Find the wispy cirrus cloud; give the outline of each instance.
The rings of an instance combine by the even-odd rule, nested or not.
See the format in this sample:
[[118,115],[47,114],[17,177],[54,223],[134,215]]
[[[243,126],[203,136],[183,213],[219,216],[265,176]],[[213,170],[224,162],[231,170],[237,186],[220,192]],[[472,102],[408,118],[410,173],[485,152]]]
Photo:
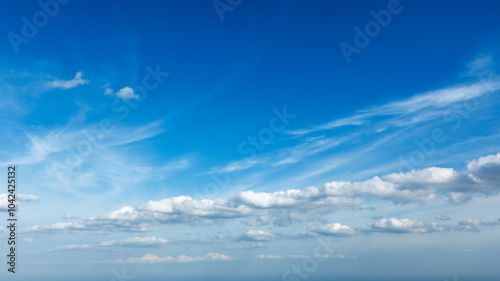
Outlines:
[[[42,128],[34,127],[25,129],[24,138],[20,137],[18,147],[24,149],[15,153],[11,150],[0,150],[3,155],[4,165],[15,163],[35,171],[44,170],[34,185],[43,181],[50,182],[49,187],[55,189],[63,189],[68,192],[79,192],[80,188],[98,188],[104,191],[129,186],[140,181],[161,181],[172,176],[177,172],[189,168],[193,160],[193,155],[181,155],[172,159],[164,159],[154,162],[148,161],[143,157],[134,155],[134,161],[129,161],[130,155],[122,153],[121,149],[128,145],[135,145],[163,134],[166,130],[163,119],[136,126],[115,126],[102,130],[98,123],[82,125],[69,123],[63,126],[51,128]],[[99,178],[95,177],[96,174],[102,174]],[[31,179],[27,179],[28,185]]]
[[474,77],[483,77],[493,72],[493,68],[494,66],[493,61],[493,57],[490,55],[486,55],[488,56],[483,56],[476,59],[467,64],[467,66],[468,70],[467,75]]
[[16,163],[25,165],[39,163],[47,160],[48,157],[54,154],[73,150],[76,151],[78,143],[88,143],[92,146],[100,148],[106,148],[128,144],[151,138],[161,134],[166,131],[161,120],[157,120],[146,124],[134,127],[112,127],[105,131],[101,130],[98,124],[90,124],[82,127],[72,124],[68,124],[58,128],[38,130],[34,128],[25,132],[26,140],[25,144],[27,153],[23,156],[16,156],[8,161],[4,162],[2,165],[9,163]]
[[[249,158],[240,152],[240,158],[212,167],[205,172],[220,182],[221,189],[228,185],[241,186],[240,191],[249,188],[267,190],[283,184],[291,187],[308,185],[308,181],[322,178],[326,180],[330,177],[327,172],[336,174],[354,170],[359,180],[362,172],[371,177],[388,169],[393,171],[396,165],[400,171],[408,169],[400,159],[417,149],[414,144],[424,138],[434,129],[442,130],[448,143],[452,135],[463,134],[472,128],[464,127],[473,122],[481,122],[483,111],[494,110],[493,106],[498,104],[495,93],[500,89],[500,77],[485,66],[488,59],[482,64],[478,58],[477,67],[486,71],[480,76],[467,75],[470,82],[457,84],[411,96],[405,99],[394,101],[360,110],[349,116],[339,118],[321,125],[287,130],[279,141],[281,146],[277,149],[262,152]],[[438,150],[453,149],[444,144],[434,144],[434,150],[425,157],[424,161],[436,166],[441,160],[433,153]],[[449,194],[455,202],[470,200],[462,194]],[[368,163],[372,161],[382,164],[377,167],[359,167],[359,163]],[[401,157],[380,157],[384,153],[395,153]],[[485,154],[472,147],[475,156]],[[294,171],[292,177],[281,175]],[[496,140],[495,134],[488,137]],[[414,167],[425,168],[423,164]],[[388,147],[394,147],[390,152]],[[490,153],[496,150],[485,152]]]
[[443,110],[452,104],[469,100],[500,89],[500,80],[496,75],[492,75],[486,79],[471,84],[454,86],[413,96],[405,100],[391,102],[384,105],[358,111],[356,114],[320,125],[305,129],[291,130],[284,132],[291,135],[304,135],[350,125],[355,126],[370,124],[370,128],[382,128],[406,126],[412,124],[424,122],[443,115]]

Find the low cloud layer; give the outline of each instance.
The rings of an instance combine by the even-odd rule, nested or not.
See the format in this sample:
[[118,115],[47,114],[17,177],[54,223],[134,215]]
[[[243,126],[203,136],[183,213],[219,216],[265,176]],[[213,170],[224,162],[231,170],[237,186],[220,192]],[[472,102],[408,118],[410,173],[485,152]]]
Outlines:
[[177,262],[181,263],[190,262],[213,261],[228,261],[234,259],[231,257],[223,254],[217,253],[208,253],[207,255],[203,256],[190,257],[185,255],[182,255],[175,257],[168,256],[164,257],[160,257],[156,255],[148,254],[138,258],[133,258],[112,260],[103,262],[96,262],[99,263],[118,263],[122,264],[131,263],[168,263]]
[[386,233],[402,234],[407,233],[426,233],[452,231],[479,231],[479,227],[484,226],[500,226],[500,219],[495,221],[483,221],[475,219],[467,219],[459,221],[457,224],[428,223],[407,218],[388,218],[390,219],[383,218],[373,223],[369,228],[347,226],[337,223],[329,224],[313,228],[309,231],[315,234],[326,236],[349,236],[366,234],[377,233],[381,232]]
[[164,246],[167,242],[168,244],[169,240],[164,238],[150,237],[133,237],[135,238],[130,238],[122,240],[116,240],[106,241],[101,243],[100,246],[107,247],[159,247]]
[[[449,168],[434,167],[402,173],[395,173],[358,182],[336,181],[327,183],[320,188],[312,187],[268,193],[264,192],[244,191],[226,199],[209,199],[195,200],[187,195],[146,202],[135,207],[127,206],[100,216],[76,222],[59,223],[42,226],[36,225],[26,230],[30,232],[98,231],[103,232],[143,232],[152,230],[154,224],[203,224],[243,218],[253,219],[255,224],[260,221],[272,219],[275,225],[282,226],[298,221],[305,221],[323,214],[331,213],[341,208],[349,208],[365,206],[370,198],[389,201],[395,204],[405,204],[409,203],[430,204],[439,200],[448,200],[453,204],[465,202],[479,196],[487,196],[498,193],[500,182],[497,175],[500,174],[500,153],[476,159],[468,163],[466,171],[459,171]],[[396,231],[410,228],[417,232],[430,226],[412,225],[407,221],[381,221],[376,227],[382,230],[389,229]],[[332,225],[316,231],[341,235],[352,235],[352,230],[340,225]],[[261,233],[249,233],[241,239],[248,239],[264,235]]]

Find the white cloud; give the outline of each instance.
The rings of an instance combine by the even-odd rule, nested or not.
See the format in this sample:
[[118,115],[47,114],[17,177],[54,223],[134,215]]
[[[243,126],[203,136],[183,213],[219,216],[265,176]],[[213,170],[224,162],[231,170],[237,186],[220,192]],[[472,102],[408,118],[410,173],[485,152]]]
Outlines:
[[490,155],[483,157],[470,161],[467,165],[467,170],[472,174],[473,174],[475,179],[486,182],[500,182],[500,152],[495,155]]
[[245,222],[246,225],[251,226],[260,226],[267,225],[271,223],[271,219],[268,215],[264,215],[264,216],[253,217],[249,219]]
[[[343,255],[338,254],[334,255],[324,254],[317,254],[313,256],[303,255],[288,255],[289,258],[298,259],[317,258],[321,259],[330,258],[335,258],[346,259],[347,257]],[[349,258],[357,258],[353,256]]]
[[260,254],[262,255],[258,255],[253,258],[258,259],[281,259],[285,258],[284,256],[274,255],[266,255]]
[[288,256],[274,255],[271,254],[267,255],[262,254],[254,257],[254,259],[266,260],[273,259],[283,259],[287,258],[294,259],[301,259],[316,258],[320,259],[335,258],[346,259],[347,257],[343,255],[337,254],[338,255],[321,254],[317,254],[313,256],[306,255],[302,254],[298,255],[286,255]]
[[90,82],[89,81],[89,80],[82,79],[83,74],[80,70],[74,77],[72,80],[55,80],[47,83],[48,86],[52,88],[69,89],[74,88],[80,85],[84,85]]
[[7,150],[1,151],[3,164],[15,163],[19,165],[24,165],[32,173],[37,173],[35,177],[29,177],[24,180],[25,184],[31,186],[43,185],[50,187],[50,192],[63,191],[75,194],[82,193],[88,194],[89,188],[101,192],[118,192],[125,189],[132,188],[147,181],[156,183],[164,180],[189,167],[193,157],[181,155],[169,161],[150,161],[149,156],[132,155],[128,153],[123,153],[127,147],[158,136],[166,131],[163,120],[158,120],[149,123],[130,127],[121,126],[116,122],[109,127],[104,129],[97,123],[82,125],[69,123],[62,127],[46,128],[27,127],[25,135],[19,134],[19,153]]
[[[285,226],[294,222],[319,219],[322,214],[331,213],[341,208],[349,208],[363,206],[371,197],[399,204],[412,203],[428,204],[436,202],[439,197],[443,201],[447,199],[456,204],[472,199],[476,196],[485,196],[498,193],[500,180],[496,181],[496,177],[488,177],[488,181],[482,179],[483,173],[477,173],[485,167],[491,169],[487,175],[500,171],[500,166],[488,166],[497,158],[487,157],[471,162],[466,171],[456,171],[452,169],[434,167],[405,173],[395,173],[358,182],[336,181],[327,183],[320,188],[312,187],[267,193],[263,192],[244,191],[225,199],[210,199],[196,200],[188,196],[173,197],[144,203],[135,207],[127,206],[100,216],[84,220],[78,223],[62,223],[46,226],[33,226],[28,230],[45,232],[54,231],[113,231],[142,232],[152,230],[154,224],[224,222],[222,221],[241,218],[246,220],[258,217],[268,220],[274,219],[274,225]],[[428,231],[440,231],[440,224],[422,224],[408,220],[389,219],[378,222],[373,226],[382,231],[407,231],[411,232]],[[352,230],[345,226],[333,224],[314,231],[333,234],[352,234]],[[243,240],[271,239],[265,232],[249,231],[239,239]]]
[[75,214],[67,213],[61,218],[66,219],[79,219],[79,216]]
[[30,227],[25,230],[28,232],[41,232],[39,233],[47,232],[68,231],[85,229],[85,225],[83,223],[75,222],[69,222],[65,223],[59,222],[54,224],[48,225],[37,225]]
[[374,223],[372,227],[374,231],[386,232],[401,233],[414,233],[437,232],[441,232],[449,229],[445,226],[440,224],[434,223],[427,224],[422,222],[418,221],[411,220],[407,218],[401,219],[392,218],[388,219],[382,219]]
[[475,159],[471,161],[467,164],[467,169],[470,171],[476,171],[484,167],[485,166],[493,164],[496,165],[500,165],[500,153],[495,154],[482,157]]
[[[468,219],[462,220],[457,224],[427,223],[406,218],[399,219],[395,218],[383,218],[373,223],[369,228],[354,228],[336,223],[311,228],[311,232],[324,236],[350,236],[354,235],[375,233],[379,232],[404,234],[405,233],[426,233],[452,231],[479,231],[479,227],[484,226],[500,226],[500,219],[496,221],[483,221],[475,219]],[[450,218],[446,216],[442,216],[434,219],[438,220],[449,220]],[[286,235],[281,237],[287,237]]]
[[109,129],[102,129],[102,126],[98,123],[75,129],[75,124],[68,124],[62,127],[50,130],[38,131],[31,131],[26,134],[27,142],[23,144],[27,147],[27,153],[23,156],[17,156],[2,163],[2,165],[8,165],[8,163],[27,164],[34,164],[46,161],[49,156],[61,156],[66,159],[67,155],[58,155],[65,152],[71,151],[76,153],[77,145],[90,143],[93,150],[113,147],[132,143],[151,138],[165,132],[162,119],[142,125],[133,127],[114,127],[112,123]]
[[114,90],[110,88],[110,83],[107,83],[99,88],[104,89],[104,94],[108,96],[113,96],[114,94]]
[[104,90],[104,94],[110,96],[111,96],[115,93],[114,92],[111,88],[107,88]]
[[260,230],[248,230],[239,237],[238,240],[243,241],[271,241],[276,239],[277,237],[276,235],[266,231]]
[[280,207],[293,206],[314,196],[318,196],[320,191],[314,187],[310,187],[304,190],[295,189],[284,191],[280,191],[272,193],[268,193],[262,192],[257,193],[252,191],[247,191],[241,192],[236,196],[235,200],[243,203],[249,205],[259,208],[265,208]]
[[138,99],[141,97],[138,95],[134,94],[134,92],[133,88],[127,86],[120,89],[115,93],[115,91],[111,88],[110,87],[110,83],[107,83],[100,88],[104,90],[104,94],[107,96],[111,96],[109,97],[115,96],[118,98],[126,100]]
[[265,248],[267,247],[266,244],[262,243],[263,242],[259,242],[257,243],[253,243],[247,246],[239,245],[230,245],[224,248],[226,249],[233,250],[250,249],[261,248]]
[[123,246],[128,247],[159,247],[164,245],[169,242],[169,240],[164,238],[150,237],[133,237],[135,238],[130,238],[122,240],[116,240],[106,241],[101,243],[100,246],[107,247]]
[[105,234],[108,232],[145,232],[153,230],[152,226],[139,220],[133,221],[128,221],[125,219],[118,219],[120,218],[113,219],[92,218],[78,222],[68,222],[64,223],[60,222],[48,225],[35,225],[24,230],[27,232],[41,233],[68,232],[73,233],[84,232],[82,231],[98,234]]
[[381,177],[388,181],[395,183],[409,184],[413,183],[422,184],[431,184],[448,183],[454,180],[458,177],[458,173],[454,170],[450,168],[431,167],[426,169],[420,170],[413,170],[409,172],[403,173],[396,173]]
[[311,229],[312,232],[324,235],[341,236],[351,236],[355,234],[356,232],[352,227],[338,223],[335,223],[326,225]]
[[187,262],[213,261],[226,261],[233,260],[233,258],[229,256],[223,254],[217,253],[210,253],[204,256],[194,257],[190,257],[185,255],[181,255],[177,257],[165,256],[167,257],[160,257],[156,255],[148,254],[138,258],[119,259],[111,261],[107,261],[104,263],[165,263],[178,262],[182,263]]
[[375,178],[360,182],[340,182],[336,181],[327,183],[324,186],[324,193],[330,196],[344,196],[358,198],[363,195],[368,195],[379,198],[388,200],[399,203],[407,203],[412,202],[429,203],[434,201],[437,196],[434,190],[427,187],[418,189],[404,189],[402,185],[390,181],[386,181],[377,176]]
[[442,221],[451,220],[451,217],[450,217],[446,215],[442,215],[438,217],[433,218],[435,219],[433,220],[438,220]]
[[73,245],[58,246],[53,249],[52,249],[48,251],[53,251],[70,250],[80,250],[93,248],[95,247],[89,244],[71,244]]
[[235,218],[244,216],[252,213],[252,209],[245,205],[231,206],[228,201],[219,199],[215,200],[208,199],[198,200],[194,200],[188,196],[180,196],[178,197],[168,198],[157,201],[150,201],[137,207],[140,211],[144,211],[156,213],[160,220],[176,222],[186,222],[195,221],[204,218],[210,218],[214,219],[223,218]]
[[121,89],[116,93],[116,97],[123,99],[139,99],[139,95],[134,94],[134,90],[132,88],[128,87],[125,87]]
[[468,231],[479,231],[479,227],[482,226],[496,226],[500,225],[500,219],[496,221],[483,221],[475,219],[464,219],[466,220],[461,220],[456,228],[457,230]]
[[459,192],[451,192],[447,193],[449,201],[452,203],[459,204],[469,201],[473,199],[472,194],[470,194]]
[[287,131],[288,134],[295,135],[302,135],[325,130],[330,130],[339,127],[349,125],[362,125],[370,122],[374,119],[380,117],[388,117],[390,118],[380,122],[383,128],[404,126],[425,121],[442,116],[442,114],[436,114],[436,112],[449,105],[479,97],[491,91],[500,89],[500,82],[495,79],[485,80],[479,82],[467,85],[455,86],[425,93],[413,96],[405,100],[388,103],[384,105],[363,110],[353,115],[306,129]]
[[[38,201],[40,198],[37,196],[33,195],[21,194],[17,194],[16,197],[16,201],[21,202],[29,202]],[[9,209],[8,208],[9,202],[8,203],[9,198],[9,194],[0,194],[0,211],[4,211]]]
[[478,77],[484,76],[493,71],[493,67],[492,56],[485,56],[476,59],[467,65],[468,69],[468,75],[473,76],[480,76]]
[[277,153],[272,153],[269,155],[254,156],[231,162],[225,166],[213,168],[206,174],[231,173],[249,169],[256,166],[265,167],[275,167],[298,162],[303,159],[312,155],[322,152],[339,145],[345,142],[349,138],[345,137],[340,138],[336,137],[329,138],[318,137],[314,138],[308,138],[305,142],[293,147],[289,147],[278,150]]

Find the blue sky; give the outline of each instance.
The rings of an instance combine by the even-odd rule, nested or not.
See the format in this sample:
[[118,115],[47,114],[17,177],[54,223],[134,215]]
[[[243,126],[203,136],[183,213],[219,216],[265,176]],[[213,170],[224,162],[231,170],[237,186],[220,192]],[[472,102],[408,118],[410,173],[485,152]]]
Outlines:
[[[500,158],[499,103],[499,4],[493,1],[228,1],[41,1],[5,2],[0,18],[4,39],[0,41],[0,121],[0,165],[6,170],[11,162],[19,166],[18,280],[267,280],[476,280],[494,280],[499,274],[496,262],[498,258]],[[2,192],[0,210],[6,215],[6,194]],[[1,248],[5,250],[7,229],[3,226]],[[14,280],[5,268],[0,276]]]

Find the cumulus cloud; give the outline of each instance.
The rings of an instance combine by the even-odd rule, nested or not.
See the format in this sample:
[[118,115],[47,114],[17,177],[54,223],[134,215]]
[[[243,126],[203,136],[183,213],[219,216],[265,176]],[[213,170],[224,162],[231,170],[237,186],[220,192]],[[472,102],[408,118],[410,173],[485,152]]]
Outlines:
[[379,232],[402,233],[415,233],[436,232],[440,232],[448,230],[448,228],[442,224],[432,223],[424,223],[419,221],[411,220],[407,218],[401,219],[391,218],[389,219],[382,219],[376,222],[372,226],[372,230]]
[[[402,234],[407,233],[426,233],[452,231],[479,231],[479,227],[484,226],[495,226],[500,225],[500,219],[496,221],[483,221],[475,219],[468,219],[462,220],[457,224],[426,223],[421,221],[414,220],[407,218],[403,218],[399,219],[395,218],[382,218],[366,228],[355,228],[337,223],[313,227],[310,231],[316,235],[329,236],[348,236],[381,232],[390,233],[398,233]],[[435,218],[435,220],[450,220],[449,216],[443,216]],[[305,238],[305,233],[301,235]]]
[[240,236],[238,240],[241,241],[271,241],[276,239],[277,237],[276,235],[266,231],[260,230],[248,230]]
[[109,83],[108,83],[103,86],[100,88],[104,88],[104,94],[107,96],[115,96],[118,98],[126,100],[138,99],[141,97],[138,95],[134,94],[134,90],[130,87],[127,86],[120,89],[115,93],[115,91],[111,88]]
[[134,90],[132,88],[128,87],[123,87],[125,88],[120,89],[116,94],[117,97],[123,99],[138,99],[139,97],[138,95],[134,94]]
[[[233,258],[229,256],[223,254],[217,253],[208,253],[207,255],[203,256],[194,257],[190,257],[185,255],[182,255],[175,257],[168,256],[164,257],[160,257],[156,255],[148,254],[138,258],[119,259],[103,262],[106,263],[161,263],[182,262],[180,263],[189,262],[212,261],[226,261],[233,260]],[[103,263],[102,261],[97,263]]]
[[[21,202],[29,202],[38,201],[40,198],[38,196],[25,194],[16,194],[16,201]],[[9,194],[0,194],[0,211],[4,211],[8,210],[8,204],[9,204],[8,200],[9,198]]]
[[74,88],[80,85],[84,85],[90,82],[88,81],[90,80],[82,79],[83,73],[80,71],[76,73],[76,74],[72,80],[56,80],[48,82],[47,84],[50,88],[69,89]]
[[486,183],[500,183],[500,152],[495,155],[490,155],[483,157],[470,161],[467,165],[467,170],[472,173],[477,180],[478,181]]
[[479,231],[479,227],[482,226],[495,226],[500,225],[500,219],[496,221],[483,221],[475,219],[468,219],[464,220],[461,220],[456,228],[457,230],[470,231]]
[[341,236],[351,236],[355,234],[356,234],[356,232],[352,227],[338,223],[335,223],[326,225],[311,229],[312,232],[324,235]]
[[412,184],[445,184],[455,180],[459,177],[459,173],[454,170],[450,168],[444,168],[432,167],[427,169],[417,170],[413,170],[409,172],[403,173],[396,173],[381,177],[385,180],[398,184],[404,184],[408,186]]
[[448,199],[451,203],[460,204],[469,201],[473,199],[473,195],[471,194],[464,193],[460,192],[451,192],[447,193],[448,197]]
[[[123,231],[134,232],[151,231],[154,224],[169,224],[178,223],[197,224],[211,222],[221,223],[227,220],[245,219],[248,225],[267,224],[272,217],[275,225],[285,226],[298,221],[320,220],[320,215],[333,212],[341,208],[350,208],[363,206],[371,198],[384,200],[398,204],[414,203],[427,204],[434,202],[439,198],[446,199],[455,204],[471,200],[476,196],[487,196],[500,192],[500,182],[495,175],[500,173],[500,153],[473,160],[467,166],[467,170],[459,171],[453,169],[434,167],[402,173],[395,173],[356,182],[340,181],[328,182],[319,188],[313,186],[302,189],[295,189],[273,192],[244,191],[225,199],[210,199],[196,200],[188,196],[181,196],[146,202],[135,207],[127,206],[100,216],[70,224],[62,223],[46,226],[34,226],[27,230],[36,231]],[[439,225],[420,225],[416,222],[388,220],[377,224],[379,230],[398,231],[439,231]],[[333,234],[347,234],[352,230],[333,225],[315,230]]]

